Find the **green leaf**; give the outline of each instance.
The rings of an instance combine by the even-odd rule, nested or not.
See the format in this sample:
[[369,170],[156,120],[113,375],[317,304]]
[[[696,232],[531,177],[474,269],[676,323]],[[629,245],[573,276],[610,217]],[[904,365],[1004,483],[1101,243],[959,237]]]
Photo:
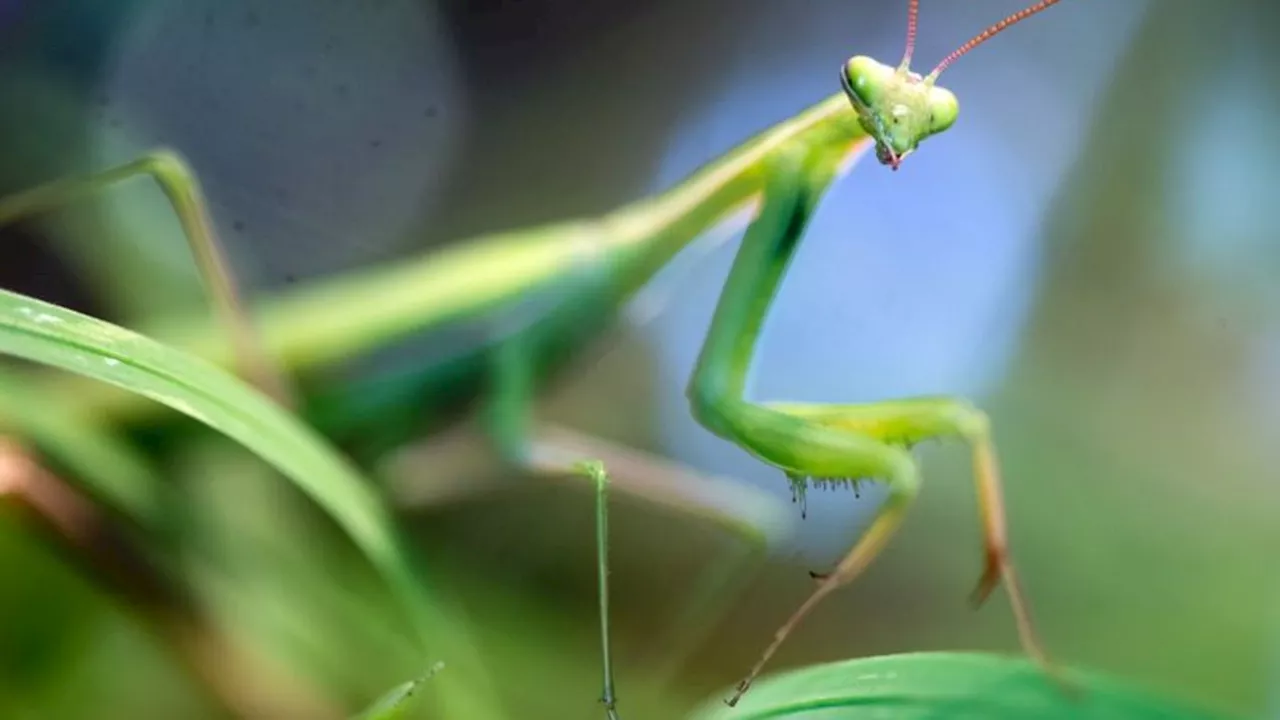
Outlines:
[[[56,367],[128,390],[173,408],[233,438],[284,474],[323,508],[343,528],[384,577],[405,606],[424,647],[428,643],[453,664],[480,667],[460,625],[430,599],[376,486],[359,473],[314,431],[260,393],[210,363],[115,325],[16,293],[0,290],[0,352]],[[495,717],[489,693],[466,692],[466,682],[485,682],[482,676],[458,674],[458,682],[442,683],[443,704],[468,710],[456,716]]]
[[809,720],[848,718],[884,720],[991,720],[1035,718],[1045,720],[1141,720],[1145,718],[1168,720],[1203,720],[1225,718],[1147,692],[1099,674],[1068,670],[1067,676],[1079,691],[1069,695],[1031,661],[977,653],[917,653],[866,658],[809,667],[764,679],[747,692],[736,708],[728,708],[719,697],[693,716],[697,720],[760,720],[766,718],[802,718]]
[[423,675],[413,680],[402,683],[385,694],[364,711],[352,720],[398,720],[403,717],[415,694],[424,683],[444,668],[444,663],[438,661]]
[[290,478],[324,508],[344,528],[405,599],[411,610],[420,608],[425,598],[406,557],[383,502],[370,484],[320,438],[277,405],[213,365],[116,326],[42,301],[0,290],[0,351],[86,376],[135,392],[193,417],[242,443]]

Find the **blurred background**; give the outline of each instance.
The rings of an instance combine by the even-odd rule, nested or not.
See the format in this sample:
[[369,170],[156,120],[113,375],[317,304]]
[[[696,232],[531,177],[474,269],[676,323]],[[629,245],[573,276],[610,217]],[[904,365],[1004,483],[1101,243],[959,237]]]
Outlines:
[[[943,79],[962,101],[957,126],[927,143],[896,173],[863,163],[828,194],[778,299],[757,358],[757,398],[849,402],[938,393],[966,395],[991,412],[1002,455],[1014,552],[1051,653],[1226,712],[1280,717],[1280,349],[1280,242],[1266,204],[1280,177],[1276,61],[1280,8],[1263,0],[1069,1],[1020,26],[957,63]],[[603,212],[669,185],[754,133],[839,90],[836,69],[852,53],[894,62],[901,56],[906,2],[475,0],[469,2],[293,0],[0,1],[0,194],[127,161],[160,144],[178,148],[199,172],[238,278],[259,299],[347,270],[393,262],[482,233]],[[811,493],[803,522],[782,477],[697,426],[682,394],[737,244],[735,238],[661,274],[599,351],[547,394],[543,413],[560,423],[731,478],[777,501],[794,532],[678,653],[659,643],[696,581],[740,551],[738,541],[690,516],[618,497],[614,521],[615,621],[621,695],[637,716],[671,717],[736,680],[811,586],[807,572],[833,565],[863,530],[884,493]],[[188,501],[176,525],[207,564],[187,580],[218,626],[256,648],[278,675],[263,683],[302,713],[352,709],[416,671],[404,638],[379,619],[377,582],[289,486],[230,443],[195,432],[158,446],[136,439]],[[516,717],[595,717],[598,692],[591,497],[582,487],[531,482],[442,506],[404,510],[442,596],[460,609],[505,707]],[[0,528],[0,717],[218,717],[225,706],[191,680],[123,605],[7,513]],[[933,649],[1018,650],[1004,597],[975,612],[964,602],[980,569],[980,537],[968,461],[961,447],[922,447],[926,485],[901,534],[861,581],[828,600],[781,651],[774,669],[845,657]],[[0,285],[132,325],[158,313],[201,312],[203,298],[178,226],[159,191],[144,181],[4,230]],[[1021,4],[924,2],[916,61],[922,69]]]

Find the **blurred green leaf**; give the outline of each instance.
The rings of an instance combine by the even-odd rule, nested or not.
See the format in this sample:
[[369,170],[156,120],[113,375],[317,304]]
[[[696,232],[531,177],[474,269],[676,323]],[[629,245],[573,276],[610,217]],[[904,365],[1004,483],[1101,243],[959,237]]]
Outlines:
[[[99,380],[150,398],[198,420],[240,442],[285,475],[324,508],[374,564],[398,594],[423,641],[451,659],[458,654],[469,654],[465,640],[434,604],[419,579],[390,514],[375,487],[306,425],[259,393],[210,363],[109,323],[12,292],[0,291],[0,351]],[[485,698],[460,686],[447,695],[475,716],[487,704]]]
[[427,681],[444,667],[443,662],[437,662],[428,671],[418,678],[401,684],[389,691],[363,712],[356,716],[355,720],[397,720],[403,717],[415,694],[423,683]]
[[215,366],[108,323],[15,293],[0,290],[0,351],[86,376],[138,393],[193,417],[242,443],[290,478],[337,521],[401,593],[411,608],[422,605],[426,596],[412,572],[388,512],[373,487],[319,437],[278,406]]
[[879,720],[970,719],[994,720],[1024,718],[1089,720],[1159,718],[1163,720],[1225,718],[1144,692],[1102,675],[1071,671],[1067,676],[1081,688],[1077,695],[1070,695],[1030,661],[976,653],[917,653],[866,658],[814,666],[768,678],[751,688],[736,708],[729,708],[718,698],[694,716],[700,720],[734,720],[801,717],[811,720],[823,718],[875,718]]

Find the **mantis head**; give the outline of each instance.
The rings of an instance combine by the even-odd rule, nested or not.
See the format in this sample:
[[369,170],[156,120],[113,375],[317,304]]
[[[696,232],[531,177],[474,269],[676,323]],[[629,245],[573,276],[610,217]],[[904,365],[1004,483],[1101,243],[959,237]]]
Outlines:
[[1009,26],[1056,4],[1060,0],[1042,0],[994,24],[950,54],[927,76],[923,77],[909,69],[915,39],[919,0],[910,0],[906,49],[901,63],[895,68],[865,56],[854,56],[841,68],[841,84],[858,116],[860,125],[875,142],[877,159],[896,171],[905,157],[913,152],[921,141],[952,126],[958,115],[958,100],[953,93],[935,84],[937,77],[954,61]]
[[958,100],[954,94],[902,66],[894,68],[865,56],[855,56],[842,67],[841,80],[845,91],[858,115],[859,123],[875,142],[876,155],[880,162],[896,170],[904,158],[916,149],[921,140],[948,129],[955,121],[959,111]]

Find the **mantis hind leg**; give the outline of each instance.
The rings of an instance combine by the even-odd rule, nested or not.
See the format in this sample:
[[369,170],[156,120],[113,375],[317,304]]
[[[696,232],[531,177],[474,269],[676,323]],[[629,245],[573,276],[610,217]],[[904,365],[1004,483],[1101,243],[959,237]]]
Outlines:
[[179,155],[169,150],[157,150],[129,163],[84,177],[58,180],[0,199],[0,226],[55,209],[85,197],[100,193],[115,185],[143,176],[152,178],[160,188],[179,219],[202,280],[214,306],[214,312],[230,339],[240,374],[283,405],[291,405],[291,394],[280,370],[264,350],[245,310],[234,279],[217,238],[203,193],[195,173]]

